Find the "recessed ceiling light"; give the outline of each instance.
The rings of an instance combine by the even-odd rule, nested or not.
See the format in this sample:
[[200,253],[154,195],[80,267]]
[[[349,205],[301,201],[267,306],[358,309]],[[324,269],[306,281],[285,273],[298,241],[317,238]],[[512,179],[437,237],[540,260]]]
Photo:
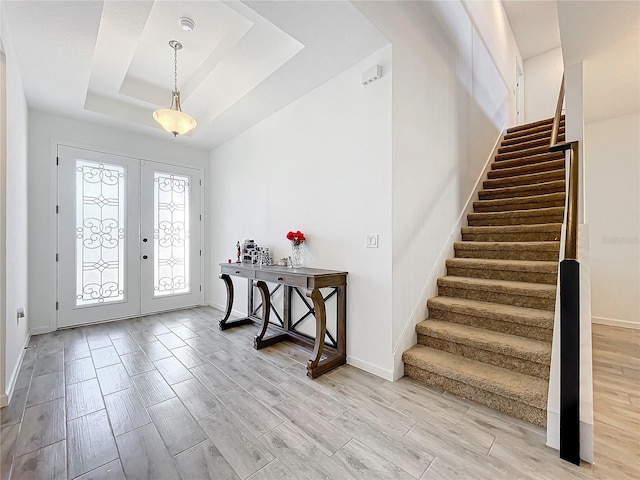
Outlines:
[[179,19],[179,23],[182,29],[187,32],[192,32],[195,27],[195,22],[190,18],[186,17],[182,17]]

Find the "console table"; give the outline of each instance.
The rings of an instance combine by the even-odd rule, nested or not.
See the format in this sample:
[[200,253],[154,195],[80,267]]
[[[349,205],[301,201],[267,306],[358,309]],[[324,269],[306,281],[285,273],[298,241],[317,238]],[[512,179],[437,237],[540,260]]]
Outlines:
[[[313,348],[311,356],[307,363],[307,376],[314,378],[346,362],[346,272],[308,268],[290,268],[283,266],[261,266],[238,263],[221,263],[219,277],[224,281],[227,291],[227,302],[225,316],[218,322],[221,330],[249,323],[261,324],[259,332],[254,339],[254,348],[260,349],[287,339],[302,345]],[[229,321],[234,299],[234,291],[231,275],[248,279],[248,317]],[[284,308],[282,317],[274,310],[275,314],[281,322],[282,326],[269,322],[272,307],[271,302],[271,294],[266,282],[278,284],[276,288],[284,287]],[[325,301],[337,294],[337,320],[336,339],[327,333]],[[299,294],[309,311],[301,318],[293,322],[291,303],[293,292]],[[315,315],[315,337],[310,337],[295,330],[295,326],[310,315]],[[261,297],[262,315],[258,317],[253,305],[253,286],[257,287]],[[331,288],[332,292],[325,297],[320,293],[320,288]],[[277,332],[266,337],[268,327]],[[331,344],[326,344],[325,336],[329,337]],[[305,298],[311,299],[312,307]]]

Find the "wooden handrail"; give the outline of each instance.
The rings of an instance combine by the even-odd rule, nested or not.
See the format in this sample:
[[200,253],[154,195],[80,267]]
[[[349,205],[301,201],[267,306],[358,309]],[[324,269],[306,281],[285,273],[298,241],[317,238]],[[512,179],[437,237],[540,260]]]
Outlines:
[[569,164],[567,220],[565,251],[565,259],[571,259],[575,260],[577,257],[577,234],[578,212],[579,152],[578,141],[558,143],[558,137],[562,113],[562,106],[564,102],[565,88],[564,75],[563,75],[555,113],[554,120],[552,127],[549,151],[554,152],[565,151],[569,150]]
[[565,259],[577,259],[577,237],[578,215],[578,191],[579,173],[578,169],[579,161],[579,154],[578,141],[570,142],[568,198],[567,226],[565,248]]
[[563,75],[555,113],[554,120],[552,128],[550,144],[550,150],[555,152],[554,148],[559,144],[557,142],[561,117],[562,110],[562,106],[564,101],[565,92],[564,73]]

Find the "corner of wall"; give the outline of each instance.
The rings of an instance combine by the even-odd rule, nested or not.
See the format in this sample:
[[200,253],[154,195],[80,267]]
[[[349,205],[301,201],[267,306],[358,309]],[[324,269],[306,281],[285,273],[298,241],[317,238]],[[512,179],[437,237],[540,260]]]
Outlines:
[[[20,355],[13,371],[8,379],[6,390],[6,398],[7,404],[10,402],[14,392],[18,376],[23,363],[24,358],[27,346],[29,345],[31,334],[29,331],[21,351]],[[4,406],[1,403],[0,406]]]

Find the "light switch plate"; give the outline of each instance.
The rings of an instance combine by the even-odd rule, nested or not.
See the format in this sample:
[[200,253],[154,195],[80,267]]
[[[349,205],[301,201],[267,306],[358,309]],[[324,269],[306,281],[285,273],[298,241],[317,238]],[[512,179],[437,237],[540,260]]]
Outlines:
[[378,234],[367,234],[367,248],[378,248]]

